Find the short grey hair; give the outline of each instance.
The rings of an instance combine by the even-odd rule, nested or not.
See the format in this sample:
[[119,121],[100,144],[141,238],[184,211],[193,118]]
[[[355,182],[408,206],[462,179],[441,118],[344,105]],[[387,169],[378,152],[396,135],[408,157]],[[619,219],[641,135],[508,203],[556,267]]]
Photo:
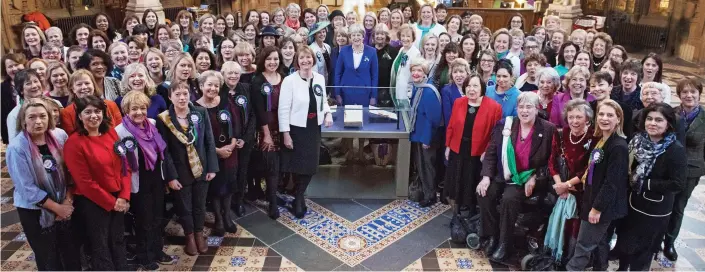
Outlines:
[[568,112],[575,110],[581,110],[585,115],[588,121],[589,121],[593,120],[594,114],[594,113],[590,105],[586,100],[578,98],[579,99],[573,99],[567,102],[564,107],[562,113],[562,118],[567,121],[567,116]]
[[364,36],[365,34],[365,30],[362,24],[356,23],[349,26],[348,27],[348,35],[352,35],[354,33],[358,33]]
[[542,77],[548,77],[552,82],[556,88],[557,89],[561,86],[560,79],[560,77],[555,69],[547,67],[545,68],[541,68],[537,73],[536,78],[539,82]]
[[201,73],[198,77],[198,82],[199,82],[201,86],[205,83],[207,79],[211,77],[215,77],[219,82],[218,86],[222,86],[224,82],[224,78],[223,77],[220,73],[213,70],[208,70]]
[[525,36],[525,41],[524,41],[525,43],[530,42],[534,42],[538,44],[539,43],[536,37],[534,36],[527,36],[526,38]]
[[539,97],[537,93],[531,92],[523,92],[518,96],[517,101],[517,106],[523,103],[525,104],[527,103],[532,105],[538,108],[540,104]]
[[224,74],[230,71],[233,71],[238,73],[242,73],[242,69],[238,62],[232,61],[227,61],[222,65],[221,70],[221,72],[224,77],[226,75]]

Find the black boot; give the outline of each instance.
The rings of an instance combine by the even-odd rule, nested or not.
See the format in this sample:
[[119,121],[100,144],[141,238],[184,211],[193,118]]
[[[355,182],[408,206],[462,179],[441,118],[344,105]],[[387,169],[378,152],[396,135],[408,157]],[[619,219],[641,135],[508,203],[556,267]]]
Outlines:
[[678,258],[678,254],[674,246],[674,242],[672,238],[666,237],[664,242],[663,255],[669,260],[673,262],[675,262]]
[[268,209],[268,215],[271,219],[276,220],[278,219],[280,215],[277,203],[277,197],[276,193],[278,188],[279,180],[277,177],[279,175],[271,175],[267,180],[266,190],[267,200],[269,204]]
[[490,237],[487,242],[486,242],[484,247],[483,250],[486,256],[488,256],[488,257],[492,255],[497,247],[498,241],[498,239],[494,236],[490,236]]
[[497,262],[502,262],[508,258],[511,245],[509,243],[505,242],[501,241],[503,242],[500,242],[496,249],[493,253],[490,258],[490,260]]
[[248,187],[247,196],[248,200],[253,201],[264,198],[264,193],[261,187],[260,180],[259,178],[255,178],[249,179],[248,177]]
[[293,210],[292,212],[296,218],[303,219],[307,211],[307,208],[305,204],[305,200],[304,195],[311,178],[310,176],[300,175],[296,175],[295,178],[296,185],[295,190],[295,198],[292,206]]
[[243,217],[246,213],[246,210],[243,204],[243,194],[240,192],[238,192],[234,194],[233,200],[231,204],[232,209],[235,213],[235,215],[239,217]]
[[223,212],[221,202],[221,198],[214,197],[212,200],[213,210],[213,211],[215,218],[215,222],[212,234],[215,236],[224,236],[225,232],[223,221]]
[[419,206],[423,208],[429,207],[432,206],[437,203],[437,200],[435,196],[430,199],[425,199],[420,202],[419,201]]
[[231,212],[229,208],[229,205],[232,201],[232,194],[229,194],[222,198],[222,202],[223,212],[222,210],[223,215],[224,227],[225,231],[229,232],[230,233],[236,233],[237,231],[237,227],[231,215]]

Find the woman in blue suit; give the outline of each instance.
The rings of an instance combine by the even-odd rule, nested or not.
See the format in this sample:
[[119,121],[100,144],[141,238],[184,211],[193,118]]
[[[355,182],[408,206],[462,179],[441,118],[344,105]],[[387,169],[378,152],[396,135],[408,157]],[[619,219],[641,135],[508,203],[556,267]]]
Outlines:
[[446,128],[448,127],[453,105],[456,99],[464,96],[464,91],[462,91],[462,85],[466,78],[471,74],[468,62],[462,58],[458,58],[449,64],[449,74],[450,80],[446,79],[449,83],[444,86],[441,91],[443,119]]
[[[336,64],[335,73],[335,85],[343,86],[376,87],[378,84],[378,62],[376,49],[363,44],[365,31],[361,24],[353,24],[348,29],[352,46],[346,46],[342,48]],[[339,105],[361,105],[365,107],[376,104],[377,90],[373,88],[354,88],[347,87],[343,88],[336,88],[336,99]]]

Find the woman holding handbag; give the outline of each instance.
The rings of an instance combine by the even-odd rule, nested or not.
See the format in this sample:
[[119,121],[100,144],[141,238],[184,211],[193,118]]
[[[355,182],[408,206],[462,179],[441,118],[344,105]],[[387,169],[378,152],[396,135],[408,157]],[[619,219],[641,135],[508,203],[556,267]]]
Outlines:
[[[569,198],[582,199],[582,185],[580,179],[583,175],[587,167],[589,151],[593,148],[593,129],[591,124],[594,114],[589,103],[582,99],[576,99],[568,102],[564,107],[562,115],[568,125],[552,139],[552,152],[549,161],[549,171],[554,183],[553,187],[559,197],[565,201]],[[553,257],[560,258],[561,255],[570,258],[573,252],[563,252],[563,248],[573,249],[577,239],[580,223],[576,213],[572,218],[566,218],[562,232],[567,232],[570,237],[567,241],[573,245],[564,248],[562,244],[548,244],[556,253]],[[576,206],[579,202],[570,200],[573,204],[574,210],[578,210]],[[557,241],[558,239],[551,239],[547,233],[547,241]],[[561,212],[554,208],[554,213]]]

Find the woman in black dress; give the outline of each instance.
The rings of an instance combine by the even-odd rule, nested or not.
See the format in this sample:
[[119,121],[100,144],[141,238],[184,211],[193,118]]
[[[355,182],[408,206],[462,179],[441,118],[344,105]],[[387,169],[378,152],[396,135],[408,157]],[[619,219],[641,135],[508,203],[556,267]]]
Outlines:
[[220,171],[209,183],[208,195],[212,206],[215,217],[214,235],[223,236],[225,231],[232,233],[236,232],[237,228],[230,216],[230,204],[232,200],[234,184],[237,178],[238,150],[244,146],[244,140],[236,138],[235,135],[240,135],[242,128],[240,120],[243,112],[237,108],[235,104],[244,105],[248,102],[244,97],[237,97],[233,99],[228,95],[221,96],[219,91],[224,81],[221,74],[211,69],[202,73],[199,77],[200,86],[203,96],[195,102],[207,110],[215,143],[215,151],[218,157],[218,163]]
[[326,102],[325,78],[312,70],[316,63],[313,51],[308,47],[299,47],[293,62],[297,68],[297,72],[284,78],[281,87],[278,105],[279,130],[283,135],[283,142],[286,149],[282,150],[281,157],[281,171],[293,174],[295,185],[295,199],[292,206],[294,215],[298,218],[303,218],[306,213],[304,194],[306,189],[318,167],[321,136],[321,124],[325,123],[326,128],[331,126],[333,122],[329,106]]
[[687,160],[686,151],[682,144],[675,138],[676,118],[674,109],[665,103],[657,103],[645,108],[640,116],[639,129],[644,132],[635,134],[629,144],[630,179],[629,206],[628,213],[618,229],[618,238],[616,248],[620,255],[619,270],[648,271],[654,256],[659,250],[663,236],[666,231],[673,208],[675,193],[681,190],[685,183],[687,174]]
[[279,218],[279,211],[276,202],[276,192],[280,177],[280,160],[281,138],[280,136],[277,112],[281,86],[284,76],[279,72],[281,68],[281,54],[276,47],[270,46],[263,49],[257,63],[257,71],[252,81],[252,90],[253,100],[261,102],[254,107],[261,107],[255,111],[264,118],[258,118],[257,141],[257,146],[261,152],[261,161],[257,162],[253,165],[258,165],[260,171],[254,175],[256,188],[262,190],[259,186],[261,178],[265,178],[266,182],[266,198],[269,203],[268,214],[270,218],[275,219]]

